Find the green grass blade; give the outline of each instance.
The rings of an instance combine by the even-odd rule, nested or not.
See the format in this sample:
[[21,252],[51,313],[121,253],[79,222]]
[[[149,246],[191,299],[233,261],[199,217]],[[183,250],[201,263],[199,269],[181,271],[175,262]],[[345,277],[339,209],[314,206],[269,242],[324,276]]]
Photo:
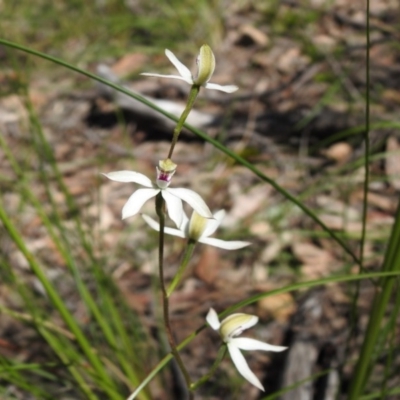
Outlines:
[[[20,188],[24,198],[28,200],[33,204],[49,234],[66,263],[74,278],[79,292],[87,307],[90,311],[99,325],[111,349],[115,351],[118,358],[125,371],[134,384],[138,382],[139,378],[130,365],[131,363],[126,357],[127,353],[117,349],[117,339],[115,333],[109,321],[116,321],[119,312],[114,308],[107,313],[99,309],[98,302],[94,299],[81,277],[79,271],[73,258],[69,242],[64,233],[61,217],[59,217],[55,206],[53,210],[53,219],[50,221],[40,202],[30,189],[24,173],[7,145],[3,137],[0,136],[0,145],[3,149],[8,160],[18,178]],[[103,302],[109,295],[108,290],[101,290],[107,280],[104,276],[96,279]],[[96,269],[101,269],[96,263],[93,268]],[[55,231],[54,227],[58,228],[58,236]],[[99,274],[94,273],[92,277],[97,277]],[[121,322],[119,328],[121,334]],[[48,176],[43,179],[48,180]]]
[[84,378],[84,374],[81,369],[83,368],[79,369],[74,365],[78,365],[81,358],[79,353],[78,355],[69,342],[60,340],[56,336],[49,332],[45,329],[39,327],[39,331],[46,341],[50,346],[66,367],[74,379],[84,395],[90,400],[98,400],[98,398]]
[[62,317],[68,327],[75,336],[77,341],[93,369],[101,379],[103,388],[108,394],[110,399],[120,400],[121,398],[117,392],[114,384],[104,367],[98,356],[94,352],[85,336],[59,296],[56,290],[47,278],[45,274],[33,255],[27,248],[22,237],[13,224],[6,213],[0,198],[0,219],[9,235],[28,262],[32,270],[43,286],[49,298]]
[[[371,366],[370,362],[377,342],[381,327],[381,323],[385,313],[396,279],[387,277],[380,280],[380,287],[376,294],[373,302],[371,315],[368,324],[362,347],[360,352],[360,356],[357,362],[349,391],[349,400],[356,400],[360,397],[368,375]],[[395,223],[394,223],[391,236],[389,240],[382,269],[383,272],[400,272],[400,202],[399,202],[395,217]]]

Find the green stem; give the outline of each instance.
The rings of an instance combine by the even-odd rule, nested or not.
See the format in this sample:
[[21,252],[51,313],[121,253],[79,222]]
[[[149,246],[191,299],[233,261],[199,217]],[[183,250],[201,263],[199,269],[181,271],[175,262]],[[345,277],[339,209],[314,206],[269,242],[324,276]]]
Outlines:
[[174,278],[167,291],[167,297],[171,297],[170,296],[177,286],[181,280],[184,272],[188,263],[190,260],[194,250],[196,243],[196,241],[190,240],[189,238],[189,240],[186,247],[184,255],[179,268]]
[[[363,201],[362,216],[361,220],[362,224],[361,233],[359,258],[360,262],[358,268],[359,273],[363,271],[364,255],[364,251],[367,229],[368,196],[369,186],[370,143],[369,139],[370,121],[370,45],[369,22],[369,0],[367,0],[366,9],[366,53],[365,57],[366,67],[366,74],[365,115],[365,128],[364,137],[365,149],[364,166],[365,176],[363,184]],[[355,291],[352,300],[349,322],[349,333],[346,341],[344,354],[348,354],[349,349],[356,333],[358,316],[359,312],[358,307],[358,303],[360,292],[361,281],[358,281],[355,287]],[[343,373],[343,366],[340,367],[341,373]]]
[[398,285],[394,290],[396,298],[394,307],[390,313],[390,318],[380,338],[380,345],[378,350],[375,354],[375,360],[387,351],[387,353],[381,386],[381,399],[385,399],[390,398],[389,393],[390,390],[388,386],[392,376],[397,348],[397,334],[398,336],[397,323],[398,317],[400,313],[400,299]]
[[226,354],[227,348],[226,344],[223,344],[219,349],[217,355],[217,356],[209,372],[201,378],[196,382],[191,385],[191,390],[193,391],[210,379],[210,378],[215,372],[218,367],[222,361]]
[[368,206],[369,177],[370,149],[369,133],[370,127],[370,46],[369,15],[369,0],[367,0],[366,9],[366,61],[366,94],[365,117],[365,131],[364,136],[365,150],[364,167],[365,175],[363,191],[364,192],[363,201],[362,226],[362,230],[360,244],[360,266],[362,269],[364,256],[364,249],[366,234],[366,225]]
[[[370,360],[380,332],[381,326],[381,322],[391,295],[395,279],[389,278],[382,278],[373,302],[371,316],[369,320],[359,358],[356,365],[349,392],[348,400],[358,400],[366,382],[370,368]],[[384,263],[382,267],[382,272],[400,272],[400,266],[400,201],[399,201],[391,236],[389,240],[388,247],[386,251]]]
[[179,119],[173,133],[173,137],[167,159],[171,159],[172,156],[176,142],[178,141],[179,135],[189,114],[192,109],[200,89],[200,86],[196,85],[193,85],[189,94],[186,106]]
[[156,212],[159,218],[160,225],[159,238],[159,268],[160,282],[163,300],[163,307],[164,323],[167,336],[171,349],[171,351],[184,377],[189,393],[190,399],[192,399],[192,393],[190,392],[191,380],[188,371],[187,371],[177,349],[175,341],[173,336],[169,318],[169,299],[167,294],[164,276],[164,267],[163,263],[164,253],[164,244],[165,212],[165,202],[160,191],[156,198]]

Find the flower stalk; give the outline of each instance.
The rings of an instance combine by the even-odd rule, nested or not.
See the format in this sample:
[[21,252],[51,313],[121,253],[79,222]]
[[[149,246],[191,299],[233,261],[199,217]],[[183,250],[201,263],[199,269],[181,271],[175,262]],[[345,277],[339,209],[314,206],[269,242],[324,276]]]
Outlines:
[[167,293],[167,297],[169,298],[177,286],[180,282],[183,276],[185,270],[192,256],[196,243],[195,241],[191,240],[189,240],[187,244],[183,258],[176,274],[172,282],[168,288]]
[[171,160],[173,153],[174,149],[179,137],[180,133],[187,118],[189,114],[192,109],[198,94],[200,90],[200,85],[193,84],[191,89],[189,95],[186,106],[180,117],[174,130],[172,139],[171,144],[167,158]]
[[227,347],[226,345],[222,345],[219,349],[215,360],[208,373],[201,378],[196,382],[191,385],[191,390],[195,390],[200,386],[209,380],[219,366],[223,360],[227,352]]
[[164,256],[164,238],[165,216],[165,201],[160,193],[156,196],[156,211],[159,218],[160,227],[159,236],[159,271],[160,283],[163,300],[163,309],[164,323],[167,336],[171,351],[183,375],[190,394],[190,399],[192,396],[190,390],[192,383],[188,371],[187,371],[177,349],[175,341],[173,337],[172,331],[169,318],[169,300],[167,294],[164,277],[164,266],[163,262]]

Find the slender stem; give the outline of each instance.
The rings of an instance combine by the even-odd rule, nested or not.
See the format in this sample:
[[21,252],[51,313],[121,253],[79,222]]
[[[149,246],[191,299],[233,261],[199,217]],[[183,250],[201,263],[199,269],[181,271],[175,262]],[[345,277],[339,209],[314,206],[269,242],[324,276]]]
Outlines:
[[175,341],[173,337],[172,331],[169,318],[169,299],[167,294],[164,276],[164,267],[163,263],[164,253],[164,239],[165,217],[165,202],[160,192],[156,198],[156,211],[159,218],[160,225],[159,238],[159,266],[160,284],[162,292],[163,302],[163,307],[164,323],[167,335],[168,341],[170,345],[172,353],[184,377],[189,393],[190,399],[192,399],[192,393],[190,392],[191,380],[188,371],[187,371],[177,349]]
[[380,389],[381,394],[380,399],[384,399],[389,398],[389,388],[390,380],[392,376],[392,372],[394,367],[395,357],[397,345],[397,323],[398,317],[400,313],[400,299],[399,286],[397,281],[397,286],[393,291],[396,298],[394,307],[391,311],[390,318],[383,331],[383,334],[380,339],[380,344],[379,349],[378,356],[382,354],[382,352],[387,351],[387,355],[383,374],[383,378],[380,386],[381,390]]
[[[363,272],[364,250],[366,235],[368,204],[369,176],[370,150],[369,132],[370,128],[370,46],[369,15],[369,0],[367,0],[366,7],[366,49],[365,60],[366,66],[365,77],[366,81],[365,98],[365,121],[364,144],[365,148],[364,165],[365,177],[363,187],[363,196],[362,223],[360,243],[359,258],[358,273]],[[344,354],[348,354],[349,349],[351,345],[352,340],[356,334],[357,328],[357,322],[359,313],[358,308],[358,302],[360,294],[360,288],[361,282],[357,281],[352,299],[350,315],[349,332],[346,342]],[[343,374],[343,364],[340,369]]]
[[184,272],[188,263],[190,260],[194,250],[196,243],[197,242],[189,239],[188,243],[186,247],[184,255],[179,268],[174,278],[167,291],[167,297],[171,297],[170,296],[177,286],[181,280]]
[[217,355],[217,356],[209,372],[201,378],[196,382],[191,385],[191,390],[193,391],[210,379],[210,378],[215,372],[218,366],[219,366],[226,354],[227,348],[226,344],[223,344],[219,349]]
[[195,101],[199,92],[200,88],[201,87],[197,85],[193,85],[189,94],[189,95],[186,106],[179,119],[173,133],[173,137],[167,159],[171,159],[174,149],[176,142],[178,141],[179,135],[188,116],[193,107]]
[[362,224],[362,228],[360,244],[360,253],[359,257],[361,269],[363,267],[364,249],[366,234],[366,226],[367,212],[368,200],[369,178],[370,147],[369,135],[370,125],[370,44],[369,15],[370,1],[367,0],[366,5],[366,60],[365,58],[366,66],[366,89],[365,120],[365,131],[364,135],[365,149],[364,168],[365,172],[363,205]]

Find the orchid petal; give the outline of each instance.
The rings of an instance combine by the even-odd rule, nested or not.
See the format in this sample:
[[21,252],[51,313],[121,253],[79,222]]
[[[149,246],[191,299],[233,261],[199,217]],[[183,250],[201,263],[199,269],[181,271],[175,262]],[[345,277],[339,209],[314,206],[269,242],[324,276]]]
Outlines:
[[213,83],[207,83],[212,76],[215,68],[215,58],[211,49],[208,45],[204,45],[200,48],[200,52],[198,58],[198,69],[196,78],[194,78],[191,72],[170,50],[166,49],[165,54],[178,71],[181,76],[171,75],[166,75],[154,73],[142,73],[141,75],[165,78],[169,78],[182,80],[191,85],[203,86],[208,89],[212,89],[219,90],[226,93],[232,93],[239,89],[236,85],[221,85]]
[[205,218],[213,218],[213,215],[204,201],[197,193],[189,189],[183,188],[167,188],[162,192],[167,192],[177,197],[186,202],[199,214]]
[[169,217],[170,217],[177,227],[180,227],[182,223],[183,215],[183,207],[182,202],[180,198],[171,193],[171,189],[165,189],[163,190],[162,191],[162,195],[166,203]]
[[206,317],[207,324],[208,323],[211,327],[212,329],[217,330],[220,328],[220,323],[218,315],[214,309],[212,308],[211,307]]
[[145,221],[150,227],[158,232],[159,232],[160,228],[160,224],[152,218],[145,214],[141,214],[141,215]]
[[198,240],[198,241],[204,244],[206,244],[223,249],[229,250],[233,250],[240,249],[247,246],[251,244],[250,242],[240,241],[225,241],[220,239],[214,238],[203,237]]
[[238,90],[238,86],[234,85],[221,85],[213,83],[209,83],[209,82],[204,85],[204,86],[206,89],[210,89],[217,90],[227,93],[232,93]]
[[153,188],[154,187],[150,179],[146,176],[140,173],[136,172],[123,170],[124,171],[118,171],[107,173],[108,174],[103,173],[103,175],[110,179],[114,181],[127,183],[130,182],[136,183],[149,188]]
[[[142,217],[151,228],[159,232],[160,230],[160,224],[152,218],[145,214],[142,214]],[[173,228],[168,227],[164,227],[164,232],[171,235],[177,236],[182,238],[186,238],[185,237],[184,233],[180,230]]]
[[224,210],[220,210],[213,215],[213,219],[209,219],[205,228],[203,232],[202,237],[207,237],[213,234],[217,229],[220,225],[222,221],[226,214]]
[[189,83],[193,83],[192,75],[190,70],[182,63],[178,60],[178,59],[170,50],[166,49],[165,53],[168,58],[178,71],[180,74],[186,81],[188,80],[192,81]]
[[155,189],[140,189],[134,192],[129,198],[122,210],[122,219],[124,219],[137,214],[140,210],[144,203],[151,198],[156,196],[159,193],[160,189]]
[[184,81],[189,84],[192,84],[192,80],[184,77],[173,75],[168,75],[152,73],[141,73],[141,75],[154,77],[165,78],[175,79]]
[[287,349],[287,348],[288,347],[271,345],[269,344],[255,339],[247,338],[239,337],[241,338],[233,338],[230,340],[230,344],[231,344],[242,350],[259,350],[268,351],[279,352],[283,351]]
[[265,391],[264,387],[256,376],[251,370],[248,365],[244,357],[238,348],[232,343],[228,343],[228,349],[233,362],[236,367],[238,371],[245,379],[258,388],[263,391]]
[[190,221],[185,212],[183,210],[182,222],[179,228],[182,232],[184,235],[184,237],[188,237],[188,233]]

